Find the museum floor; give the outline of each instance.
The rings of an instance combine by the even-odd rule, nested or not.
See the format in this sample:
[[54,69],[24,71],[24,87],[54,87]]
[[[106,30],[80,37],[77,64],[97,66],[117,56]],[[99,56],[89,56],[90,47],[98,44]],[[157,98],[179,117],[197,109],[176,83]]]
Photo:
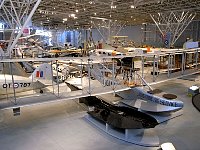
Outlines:
[[[87,121],[84,117],[86,114],[86,110],[85,106],[78,104],[76,100],[71,100],[67,101],[64,101],[47,104],[40,104],[21,108],[21,116],[13,116],[12,110],[8,109],[0,111],[0,149],[3,150],[65,150],[112,150],[157,150],[159,147],[150,148],[152,147],[144,147],[124,142],[112,137],[98,129]],[[198,84],[200,85],[200,81],[193,81],[178,79],[172,80],[152,86],[161,89],[166,92],[176,94],[180,100],[184,101],[183,115],[157,126],[153,129],[157,134],[160,140],[160,144],[167,142],[173,143],[177,150],[199,150],[200,145],[199,141],[200,137],[200,114],[192,104],[191,97],[186,96],[188,87]]]

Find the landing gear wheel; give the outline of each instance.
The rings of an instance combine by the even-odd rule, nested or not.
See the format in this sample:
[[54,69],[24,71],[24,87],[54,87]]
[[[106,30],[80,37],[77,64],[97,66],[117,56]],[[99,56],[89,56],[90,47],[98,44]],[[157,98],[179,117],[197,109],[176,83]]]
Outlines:
[[40,90],[40,93],[43,94],[43,90]]

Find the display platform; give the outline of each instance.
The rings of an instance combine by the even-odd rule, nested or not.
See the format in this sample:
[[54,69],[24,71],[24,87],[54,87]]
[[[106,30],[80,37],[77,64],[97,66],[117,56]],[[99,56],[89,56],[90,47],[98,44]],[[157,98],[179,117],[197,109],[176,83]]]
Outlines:
[[146,101],[138,99],[138,100],[134,101],[136,100],[129,101],[131,100],[123,100],[121,101],[121,105],[125,105],[130,107],[137,108],[142,112],[144,112],[149,115],[153,117],[157,120],[158,123],[162,123],[169,120],[177,117],[183,115],[183,110],[179,110],[182,108],[166,106],[158,104],[148,101]]
[[166,113],[154,113],[142,111],[144,112],[151,116],[155,118],[159,124],[162,123],[166,122],[167,121],[183,115],[183,110],[180,110],[176,112]]
[[195,108],[199,111],[200,111],[200,92],[198,95],[197,93],[194,97],[193,95],[192,102]]
[[154,129],[128,129],[120,130],[116,128],[114,128],[106,123],[99,121],[95,119],[89,115],[86,115],[85,117],[87,120],[98,128],[102,130],[106,133],[114,137],[127,142],[138,145],[142,146],[151,147],[158,147],[159,145],[159,139],[155,132],[154,133]]

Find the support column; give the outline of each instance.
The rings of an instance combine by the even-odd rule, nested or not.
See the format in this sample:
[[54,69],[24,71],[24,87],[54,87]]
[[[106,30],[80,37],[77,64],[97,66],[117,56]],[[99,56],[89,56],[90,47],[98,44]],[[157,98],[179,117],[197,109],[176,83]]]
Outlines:
[[58,71],[58,60],[56,60],[56,68],[57,80],[57,87],[58,89],[57,92],[59,98],[59,84]]
[[[14,36],[10,38],[11,44],[9,45],[7,50],[10,57],[11,57],[11,52],[15,46],[23,32],[23,31],[27,26],[31,19],[34,13],[39,5],[41,1],[42,0],[32,0],[20,2],[21,1],[16,1],[12,0],[6,1],[6,5],[4,2],[4,0],[3,0],[0,5],[0,9],[2,8],[3,12],[2,10],[1,18],[3,18],[3,19],[13,31],[13,33],[16,27],[20,28],[18,35],[16,37]],[[28,9],[32,8],[32,10],[31,11]],[[33,7],[30,6],[32,5]],[[22,11],[23,10],[25,11]]]

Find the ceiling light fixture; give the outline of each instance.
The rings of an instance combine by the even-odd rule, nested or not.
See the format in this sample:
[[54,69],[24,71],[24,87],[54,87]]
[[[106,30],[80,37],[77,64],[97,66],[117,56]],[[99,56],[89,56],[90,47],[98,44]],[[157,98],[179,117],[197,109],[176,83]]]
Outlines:
[[77,14],[79,11],[78,9],[75,10]]
[[63,21],[67,21],[68,19],[67,18],[63,18]]
[[116,9],[116,5],[111,5],[111,9]]
[[132,6],[130,7],[134,9],[136,7],[134,5],[130,5]]
[[71,17],[75,17],[75,14],[70,14]]

